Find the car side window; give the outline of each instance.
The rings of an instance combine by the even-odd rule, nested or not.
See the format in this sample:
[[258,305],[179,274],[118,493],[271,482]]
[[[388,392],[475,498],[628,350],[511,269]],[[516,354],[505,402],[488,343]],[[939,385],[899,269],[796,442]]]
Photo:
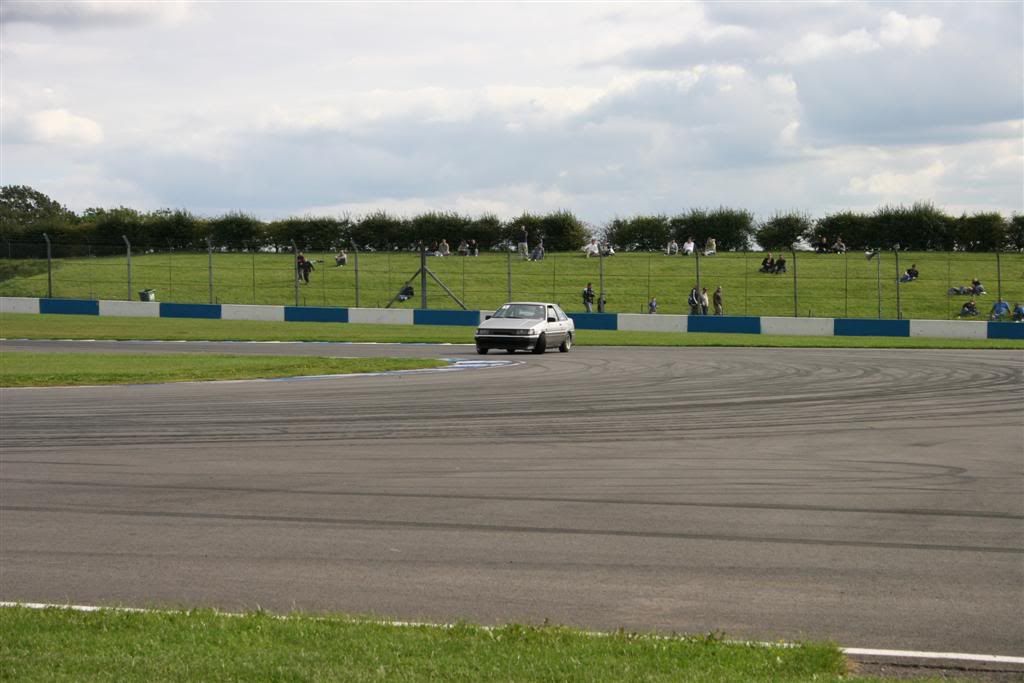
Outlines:
[[549,306],[547,309],[547,315],[548,319],[553,319],[557,320],[558,319],[556,314],[554,308]]
[[558,320],[563,322],[567,320],[567,316],[565,314],[560,308],[556,308],[557,316]]

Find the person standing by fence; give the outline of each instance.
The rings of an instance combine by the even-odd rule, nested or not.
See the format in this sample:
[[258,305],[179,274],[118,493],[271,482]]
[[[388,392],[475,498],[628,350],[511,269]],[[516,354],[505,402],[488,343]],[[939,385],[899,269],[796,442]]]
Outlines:
[[588,283],[582,292],[582,299],[585,310],[589,313],[592,312],[593,304],[595,300],[595,292],[592,287],[592,283]]
[[528,260],[529,256],[528,233],[527,229],[524,226],[520,231],[518,246],[518,252],[523,260]]
[[698,286],[694,285],[688,297],[688,304],[690,308],[690,315],[701,315],[701,295]]
[[724,309],[722,287],[718,286],[713,295],[713,302],[715,315],[719,316],[724,315]]

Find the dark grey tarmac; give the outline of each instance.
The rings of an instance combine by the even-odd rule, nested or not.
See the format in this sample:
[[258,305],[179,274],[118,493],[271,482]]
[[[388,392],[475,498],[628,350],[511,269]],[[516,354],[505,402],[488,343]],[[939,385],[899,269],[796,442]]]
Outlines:
[[[739,639],[832,639],[843,646],[1024,655],[1024,353],[981,351],[577,347],[571,354],[486,356],[521,361],[514,366],[456,372],[288,381],[3,390],[0,394],[0,600],[114,605],[362,613],[400,620],[559,623],[587,628],[696,633],[717,631]],[[1,351],[308,353],[337,356],[387,355],[479,359],[469,346],[286,344],[35,343],[5,341]]]

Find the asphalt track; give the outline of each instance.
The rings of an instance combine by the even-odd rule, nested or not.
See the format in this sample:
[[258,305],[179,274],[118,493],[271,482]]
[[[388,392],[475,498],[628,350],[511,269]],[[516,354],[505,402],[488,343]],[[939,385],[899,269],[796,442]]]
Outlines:
[[[521,361],[514,366],[457,372],[289,381],[2,390],[0,398],[0,600],[143,606],[363,613],[400,620],[559,623],[589,628],[723,633],[740,639],[831,639],[845,646],[1023,655],[1024,631],[1024,353],[995,351],[624,348],[577,347],[571,354],[487,356]],[[318,354],[479,358],[466,346],[284,344],[34,343],[5,341],[0,349]]]

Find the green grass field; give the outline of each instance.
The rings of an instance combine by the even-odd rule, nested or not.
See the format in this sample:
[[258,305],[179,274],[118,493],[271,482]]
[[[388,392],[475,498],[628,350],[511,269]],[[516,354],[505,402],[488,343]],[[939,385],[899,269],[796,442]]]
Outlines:
[[[1001,254],[998,265],[995,254],[900,253],[899,272],[915,262],[922,275],[918,281],[898,286],[896,259],[891,252],[869,262],[861,252],[842,255],[799,253],[795,261],[789,256],[789,274],[769,275],[758,273],[762,254],[725,253],[700,260],[701,282],[711,291],[722,285],[727,315],[878,318],[896,318],[899,309],[903,318],[944,319],[954,318],[965,298],[946,294],[950,286],[967,284],[978,276],[990,292],[980,299],[980,308],[987,313],[1001,283],[1003,296],[1012,303],[1024,299],[1024,254]],[[510,299],[556,301],[570,311],[582,310],[580,291],[590,281],[599,289],[602,271],[609,312],[645,312],[649,297],[657,297],[661,313],[685,313],[687,294],[696,281],[697,258],[643,253],[620,254],[608,259],[587,259],[577,254],[551,254],[539,263],[487,252],[476,258],[428,258],[429,267],[470,309],[492,309]],[[56,298],[137,299],[139,290],[154,289],[160,301],[256,304],[295,304],[294,260],[287,254],[192,254],[167,252],[133,255],[131,288],[125,257],[55,259],[51,288]],[[359,306],[383,307],[419,266],[419,255],[408,253],[366,253],[359,256]],[[309,284],[299,286],[300,306],[356,306],[356,271],[352,257],[347,267],[334,267],[331,253],[306,253],[319,262]],[[45,262],[0,260],[0,295],[42,297],[49,291]],[[427,287],[430,308],[458,308],[433,281]],[[417,295],[398,307],[419,307],[419,279],[413,283]]]
[[6,351],[0,355],[0,387],[97,385],[108,384],[226,380],[291,377],[328,374],[366,373],[441,367],[447,363],[429,359],[361,358],[327,358],[323,357],[201,354],[184,353],[131,355],[122,354],[43,353]]
[[593,635],[566,628],[512,625],[491,629],[462,624],[451,627],[389,625],[367,620],[296,615],[280,618],[261,613],[231,616],[205,610],[181,612],[82,611],[0,607],[0,673],[5,681],[313,681],[633,681],[768,682],[880,680],[847,676],[845,656],[831,643],[768,646],[731,643],[716,635],[668,638],[624,633]]
[[[0,337],[10,339],[59,339],[249,341],[367,342],[472,344],[473,328],[460,326],[386,325],[212,320],[168,318],[137,318],[60,315],[0,314]],[[719,346],[837,348],[941,348],[964,349],[1024,349],[1024,341],[992,339],[971,340],[887,337],[820,337],[698,333],[673,333],[582,330],[577,333],[576,344],[583,346],[687,346],[710,347]]]

